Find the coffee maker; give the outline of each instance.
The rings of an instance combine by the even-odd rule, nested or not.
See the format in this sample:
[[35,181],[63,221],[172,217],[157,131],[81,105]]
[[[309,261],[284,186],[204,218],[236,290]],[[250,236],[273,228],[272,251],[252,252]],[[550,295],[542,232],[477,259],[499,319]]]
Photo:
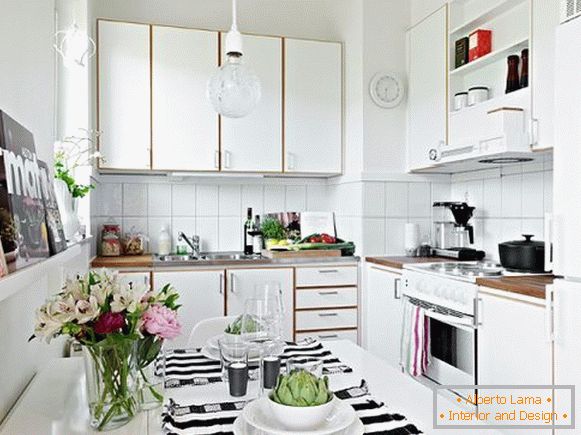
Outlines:
[[436,202],[433,204],[434,212],[435,255],[465,261],[471,261],[482,260],[486,253],[469,247],[474,244],[474,228],[469,222],[473,215],[475,208],[470,206],[464,202]]

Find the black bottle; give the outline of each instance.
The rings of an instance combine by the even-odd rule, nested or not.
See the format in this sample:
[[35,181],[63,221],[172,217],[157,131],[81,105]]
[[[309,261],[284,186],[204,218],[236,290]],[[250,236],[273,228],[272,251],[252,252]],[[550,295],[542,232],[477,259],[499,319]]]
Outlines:
[[246,255],[253,255],[254,251],[253,250],[253,237],[251,233],[253,232],[254,228],[252,212],[252,208],[247,208],[247,218],[244,224],[243,232],[244,236],[243,235],[244,253]]

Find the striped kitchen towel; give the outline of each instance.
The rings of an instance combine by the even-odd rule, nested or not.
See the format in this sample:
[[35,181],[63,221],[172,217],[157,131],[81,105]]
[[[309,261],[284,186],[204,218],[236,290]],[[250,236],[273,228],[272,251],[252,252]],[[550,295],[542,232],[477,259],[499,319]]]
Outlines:
[[[201,353],[199,349],[184,350],[178,349],[165,352],[165,388],[176,388],[191,385],[204,385],[213,383],[222,382],[220,361],[208,358]],[[352,372],[351,368],[343,363],[317,340],[307,339],[297,343],[287,343],[280,356],[283,367],[289,358],[294,357],[316,358],[323,361],[323,374],[345,373]]]
[[[164,409],[162,416],[162,428],[165,434],[186,435],[233,435],[233,425],[246,403],[242,401],[236,402],[215,403],[202,405],[181,406],[170,399],[170,403]],[[402,415],[402,414],[395,412],[369,395],[367,383],[363,380],[360,386],[335,392],[336,396],[350,404],[355,410],[357,415],[361,420],[364,426],[366,434],[375,435],[415,435],[424,433]]]

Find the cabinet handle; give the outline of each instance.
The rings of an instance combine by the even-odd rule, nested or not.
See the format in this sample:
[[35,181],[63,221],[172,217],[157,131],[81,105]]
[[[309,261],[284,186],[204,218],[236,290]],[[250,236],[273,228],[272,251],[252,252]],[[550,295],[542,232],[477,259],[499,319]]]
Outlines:
[[218,150],[216,150],[214,156],[214,167],[217,169],[219,169],[219,165],[220,151]]
[[224,275],[221,273],[220,272],[219,279],[219,293],[222,294],[224,293]]
[[229,151],[225,151],[224,154],[224,167],[228,169],[231,165],[231,152]]
[[234,273],[230,273],[230,292],[234,294],[235,292]]
[[333,273],[339,273],[339,270],[335,269],[323,269],[318,271],[322,274]]
[[553,214],[546,212],[544,222],[545,254],[545,271],[552,271],[554,267],[554,254],[553,249],[554,227],[555,223]]
[[545,323],[546,337],[546,341],[550,343],[554,340],[554,334],[553,321],[554,317],[553,308],[553,286],[549,284],[546,288],[545,303]]
[[331,295],[338,295],[338,291],[328,291],[324,292],[318,292],[319,295],[324,295],[322,296]]
[[326,335],[318,335],[318,338],[323,340],[326,339],[331,339],[340,337],[336,334],[328,334]]
[[477,328],[477,327],[482,325],[482,304],[482,299],[480,298],[474,298],[473,302],[474,312],[474,327]]
[[394,281],[394,299],[398,300],[401,299],[400,286],[401,282],[401,278],[395,278]]
[[532,121],[532,128],[531,135],[532,133],[531,143],[531,147],[538,145],[539,129],[539,120],[533,118]]
[[338,315],[338,313],[319,313],[318,316],[321,317],[337,317]]

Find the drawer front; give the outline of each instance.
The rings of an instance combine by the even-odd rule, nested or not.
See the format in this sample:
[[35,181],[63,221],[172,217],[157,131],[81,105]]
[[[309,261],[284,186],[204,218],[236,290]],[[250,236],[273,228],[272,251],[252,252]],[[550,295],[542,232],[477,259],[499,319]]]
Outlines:
[[350,330],[346,331],[325,331],[302,333],[296,333],[296,340],[299,341],[308,337],[316,339],[320,341],[347,340],[349,340],[357,344],[357,330]]
[[357,328],[357,309],[342,309],[340,310],[328,310],[302,311],[296,312],[296,331],[307,330],[333,329],[335,328]]
[[296,273],[296,286],[301,287],[339,286],[358,286],[358,275],[356,266],[350,267],[338,267],[328,266],[330,267],[310,268],[297,268]]
[[356,286],[351,288],[326,288],[303,290],[296,290],[296,303],[295,308],[299,309],[304,308],[319,308],[334,307],[357,306],[357,290]]

